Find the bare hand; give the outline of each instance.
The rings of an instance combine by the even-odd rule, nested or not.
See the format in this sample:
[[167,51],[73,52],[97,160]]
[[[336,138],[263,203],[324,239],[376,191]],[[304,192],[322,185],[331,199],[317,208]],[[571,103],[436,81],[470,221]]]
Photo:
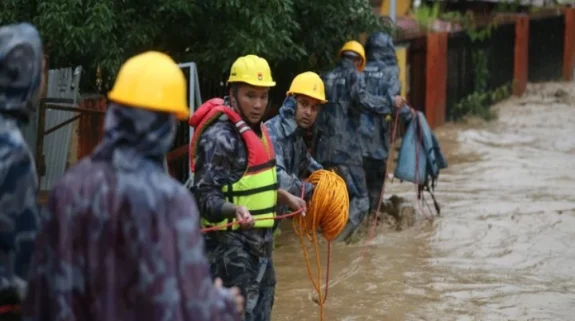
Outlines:
[[397,108],[401,108],[406,102],[405,98],[401,96],[398,95],[394,97],[394,106]]
[[301,215],[304,216],[306,215],[307,206],[306,202],[302,198],[289,194],[288,198],[287,199],[287,204],[288,208],[293,211],[297,211],[301,209]]
[[[238,287],[231,287],[233,288],[224,289],[230,292],[233,297],[234,302],[239,315],[243,314],[245,305],[244,306],[245,300],[243,296],[242,296],[240,291]],[[222,281],[220,278],[216,278],[214,282],[214,284],[215,288],[219,289],[223,289]]]
[[235,208],[235,212],[236,218],[238,222],[242,228],[252,228],[255,222],[253,217],[245,206],[236,206]]

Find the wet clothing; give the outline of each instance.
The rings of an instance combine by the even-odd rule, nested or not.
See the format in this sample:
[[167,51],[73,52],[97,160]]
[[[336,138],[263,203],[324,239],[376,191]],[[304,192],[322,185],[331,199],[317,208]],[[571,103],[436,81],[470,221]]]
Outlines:
[[[224,204],[233,209],[234,204],[244,206],[255,218],[253,228],[273,228],[275,223],[278,192],[277,176],[274,149],[272,141],[265,126],[261,122],[257,129],[262,133],[258,134],[242,119],[240,114],[225,104],[221,98],[213,98],[202,105],[189,120],[189,124],[194,128],[194,134],[190,143],[190,164],[192,172],[195,172],[197,145],[203,133],[213,122],[225,116],[228,121],[232,123],[244,142],[247,150],[247,160],[246,169],[239,180],[233,183],[224,185],[221,190],[228,201]],[[235,211],[222,212],[224,217],[218,221],[213,221],[202,217],[201,222],[202,227],[209,228],[217,227],[221,230],[233,231],[241,228],[235,217]]]
[[23,297],[25,288],[25,281],[28,275],[38,223],[39,207],[37,202],[38,182],[35,164],[30,148],[24,140],[20,127],[28,122],[31,114],[36,109],[40,90],[43,55],[41,41],[38,31],[31,24],[17,24],[0,28],[0,231],[0,305],[4,304],[5,291],[13,291],[15,297]]
[[[372,211],[376,209],[379,196],[384,183],[386,162],[389,152],[390,136],[394,121],[395,112],[391,114],[390,122],[386,121],[386,115],[365,111],[361,114],[361,124],[360,128],[365,170],[368,178],[368,187],[370,198],[370,207]],[[368,92],[374,95],[384,97],[392,101],[394,97],[401,94],[401,86],[395,48],[391,36],[382,32],[376,32],[369,37],[366,43],[366,51],[367,63],[364,72]],[[410,118],[409,108],[405,106],[400,111],[400,121],[407,122]]]
[[107,110],[104,127],[105,136],[93,153],[68,171],[54,187],[48,201],[48,214],[43,217],[42,229],[37,240],[38,248],[34,256],[33,265],[24,312],[26,320],[66,321],[71,320],[120,320],[124,321],[167,320],[183,321],[240,320],[234,302],[228,290],[214,288],[207,261],[203,253],[204,244],[199,227],[198,209],[194,200],[183,186],[164,172],[163,165],[164,156],[171,146],[175,133],[176,121],[173,115],[111,104]]
[[363,166],[363,154],[360,139],[360,116],[365,109],[378,114],[387,115],[393,111],[392,102],[388,97],[371,95],[367,91],[366,83],[363,74],[356,70],[351,61],[343,58],[334,70],[322,76],[325,86],[327,103],[319,115],[316,123],[317,131],[312,156],[326,168],[339,168],[340,175],[346,182],[350,198],[350,209],[349,226],[341,235],[341,239],[345,238],[358,227],[369,208],[369,202]]
[[218,277],[222,279],[225,286],[229,287],[234,286],[238,286],[246,299],[244,321],[267,321],[271,320],[271,314],[274,302],[276,279],[275,271],[272,257],[255,256],[243,245],[231,243],[224,243],[211,239],[207,239],[206,247],[208,258],[210,262],[211,272],[214,277]]
[[364,168],[366,175],[366,184],[369,197],[369,207],[370,213],[377,209],[379,197],[385,181],[386,173],[386,161],[367,157],[364,160]]
[[[206,232],[205,236],[206,240],[206,249],[210,262],[213,277],[220,277],[226,287],[238,286],[246,299],[245,321],[266,321],[271,319],[271,311],[273,304],[273,294],[275,290],[275,274],[272,262],[273,238],[273,228],[244,229]],[[230,185],[240,180],[246,171],[248,158],[246,145],[241,135],[227,116],[223,115],[204,130],[200,137],[196,148],[194,183],[192,191],[198,201],[199,206],[202,217],[211,222],[219,222],[226,218],[230,219],[235,217],[235,212],[232,203],[228,202],[222,190],[224,186]],[[266,273],[260,274],[262,260],[267,260]],[[261,129],[257,126],[253,126],[252,130],[261,137]],[[224,104],[230,106],[227,97]]]
[[363,162],[362,149],[359,143],[360,137],[360,116],[364,110],[384,115],[390,114],[393,110],[392,103],[389,97],[375,96],[368,93],[364,75],[355,69],[351,62],[343,59],[334,70],[321,76],[325,85],[327,103],[319,114],[316,123],[318,141],[314,144],[313,157],[322,164],[341,164],[361,166]]
[[314,160],[308,152],[304,139],[305,130],[298,126],[295,117],[297,105],[295,98],[291,96],[284,100],[282,107],[280,107],[279,114],[266,122],[266,125],[274,143],[276,157],[278,178],[280,188],[285,190],[296,196],[300,197],[301,193],[302,185],[305,185],[304,192],[305,192],[304,199],[309,202],[313,193],[314,186],[303,179],[313,172],[323,168],[318,162]]

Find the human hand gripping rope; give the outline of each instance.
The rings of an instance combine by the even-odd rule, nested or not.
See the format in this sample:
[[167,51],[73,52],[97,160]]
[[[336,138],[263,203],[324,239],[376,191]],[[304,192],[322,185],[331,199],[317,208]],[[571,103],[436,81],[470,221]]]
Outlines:
[[[316,186],[312,198],[307,205],[307,211],[306,215],[297,215],[302,213],[302,209],[282,215],[278,215],[273,219],[278,220],[294,216],[293,225],[294,232],[299,236],[306,263],[309,278],[318,296],[318,303],[320,307],[320,320],[324,321],[324,313],[323,308],[328,292],[330,261],[331,243],[341,232],[344,228],[348,220],[349,212],[349,198],[345,181],[333,171],[322,170],[318,170],[311,175],[307,181]],[[328,241],[325,289],[325,294],[322,294],[321,273],[321,268],[317,233],[320,228],[324,238]],[[304,236],[313,244],[316,258],[317,278],[313,278],[311,265]],[[204,228],[200,231],[207,232],[225,229],[229,227],[243,223],[242,221],[235,221],[226,225]],[[304,191],[304,183],[302,186],[301,196],[303,199]],[[254,218],[255,221],[269,218]]]

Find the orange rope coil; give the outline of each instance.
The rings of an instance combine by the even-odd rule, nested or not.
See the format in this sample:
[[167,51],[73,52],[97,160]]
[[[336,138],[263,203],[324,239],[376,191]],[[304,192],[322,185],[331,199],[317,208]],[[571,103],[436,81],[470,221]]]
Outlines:
[[[349,197],[345,181],[333,171],[322,170],[318,170],[309,177],[308,181],[316,186],[312,198],[308,203],[306,216],[298,216],[294,218],[293,225],[295,232],[299,235],[307,266],[308,274],[314,288],[318,295],[318,303],[320,306],[320,320],[324,321],[323,305],[327,297],[329,278],[329,268],[331,241],[335,240],[345,227],[347,223],[349,215]],[[326,290],[325,295],[322,294],[321,287],[321,267],[317,234],[319,228],[323,236],[328,242],[328,249],[326,275]],[[307,236],[314,246],[316,256],[317,280],[313,277],[309,258],[303,236]]]

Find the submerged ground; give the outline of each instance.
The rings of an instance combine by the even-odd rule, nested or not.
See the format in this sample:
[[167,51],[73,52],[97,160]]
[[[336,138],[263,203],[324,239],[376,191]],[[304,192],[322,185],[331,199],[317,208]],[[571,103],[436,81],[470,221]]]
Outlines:
[[[510,99],[494,107],[499,116],[497,120],[489,123],[473,120],[463,124],[450,124],[436,130],[451,167],[441,173],[436,194],[443,210],[442,217],[429,221],[419,212],[415,226],[399,231],[382,226],[362,259],[363,241],[350,245],[336,245],[333,251],[331,269],[332,281],[326,306],[326,321],[403,320],[479,320],[484,321],[575,320],[575,85],[564,83],[530,85],[524,97]],[[319,320],[317,305],[310,300],[311,286],[297,236],[284,224],[275,257],[278,281],[273,320],[280,321]],[[396,182],[389,185],[388,196],[394,193],[412,199],[416,196],[412,185]]]

